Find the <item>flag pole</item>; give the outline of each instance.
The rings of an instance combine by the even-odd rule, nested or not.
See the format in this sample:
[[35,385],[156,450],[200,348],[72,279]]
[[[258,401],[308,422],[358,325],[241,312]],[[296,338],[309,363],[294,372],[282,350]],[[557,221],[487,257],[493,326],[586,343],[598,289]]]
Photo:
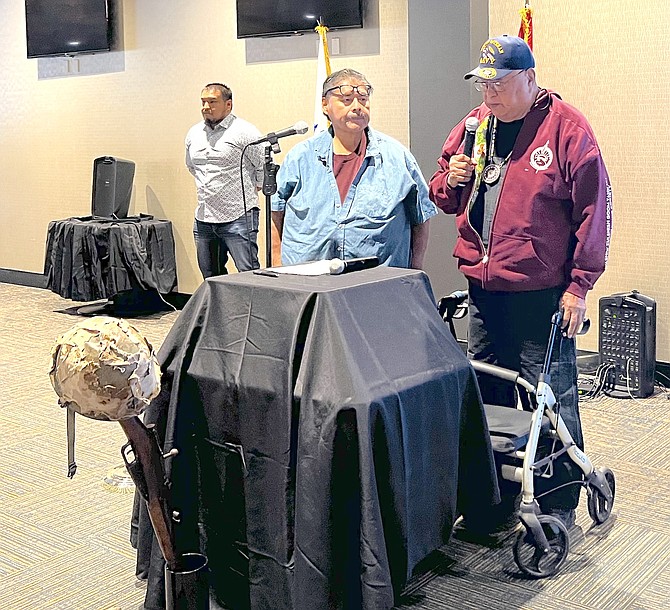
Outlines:
[[331,71],[329,51],[326,34],[330,29],[326,26],[325,26],[320,18],[317,22],[315,29],[321,40],[321,43],[323,48],[325,64],[327,75],[330,75]]
[[313,130],[314,134],[324,131],[328,128],[328,122],[323,114],[322,107],[322,84],[331,73],[330,58],[326,33],[328,29],[320,17],[315,28],[320,40],[318,47],[317,69],[314,100],[314,113]]

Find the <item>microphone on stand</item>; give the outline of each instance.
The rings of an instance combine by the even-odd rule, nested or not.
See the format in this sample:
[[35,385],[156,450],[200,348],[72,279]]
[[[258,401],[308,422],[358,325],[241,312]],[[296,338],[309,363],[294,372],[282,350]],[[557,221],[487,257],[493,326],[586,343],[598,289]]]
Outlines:
[[339,274],[352,272],[375,267],[379,265],[379,258],[375,256],[343,260],[338,258],[331,259],[329,269],[330,274]]
[[[291,127],[275,132],[271,132],[264,136],[249,143],[245,147],[267,142],[271,145],[265,147],[264,168],[264,178],[262,189],[266,202],[266,225],[265,229],[266,237],[266,261],[267,267],[272,267],[272,235],[270,217],[271,219],[271,197],[277,190],[276,176],[279,166],[273,163],[271,153],[279,153],[280,149],[278,139],[292,135],[303,134],[307,132],[309,128],[308,124],[304,121],[299,121]],[[240,165],[240,173],[242,173],[242,162]],[[251,241],[249,241],[249,248],[251,252]]]
[[276,132],[271,132],[259,139],[253,141],[248,145],[254,145],[266,142],[272,143],[281,138],[290,136],[303,134],[307,132],[309,128],[308,124],[304,121],[299,121],[290,127]]
[[475,138],[476,131],[480,124],[479,120],[475,117],[469,117],[465,123],[465,138],[464,145],[463,154],[471,158],[473,153]]

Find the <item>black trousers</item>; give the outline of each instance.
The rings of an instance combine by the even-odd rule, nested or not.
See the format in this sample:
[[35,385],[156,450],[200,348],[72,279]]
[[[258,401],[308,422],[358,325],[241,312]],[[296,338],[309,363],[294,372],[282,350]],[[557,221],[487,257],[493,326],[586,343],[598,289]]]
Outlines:
[[[481,360],[520,372],[521,376],[535,385],[544,363],[551,328],[551,317],[558,310],[563,287],[524,292],[491,292],[469,283],[469,319],[468,356],[475,360]],[[560,413],[576,444],[583,450],[583,435],[579,413],[575,340],[564,337],[559,332],[553,349],[550,371],[552,388],[560,408]],[[512,386],[483,375],[480,384],[483,401],[488,404],[516,406],[516,395]],[[578,504],[580,487],[577,483],[551,493],[538,500],[543,510],[575,508]],[[566,455],[559,460],[551,481],[536,478],[536,495],[556,485],[580,478],[581,472]]]

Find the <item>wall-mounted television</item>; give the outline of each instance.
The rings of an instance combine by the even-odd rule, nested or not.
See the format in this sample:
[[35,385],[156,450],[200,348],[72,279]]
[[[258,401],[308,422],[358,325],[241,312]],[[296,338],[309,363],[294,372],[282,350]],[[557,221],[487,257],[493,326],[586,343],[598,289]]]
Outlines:
[[113,27],[110,11],[110,0],[25,0],[26,17],[27,57],[32,58],[110,51],[112,47]]
[[243,38],[287,35],[313,31],[319,20],[330,29],[361,28],[363,24],[361,0],[237,0],[237,38]]

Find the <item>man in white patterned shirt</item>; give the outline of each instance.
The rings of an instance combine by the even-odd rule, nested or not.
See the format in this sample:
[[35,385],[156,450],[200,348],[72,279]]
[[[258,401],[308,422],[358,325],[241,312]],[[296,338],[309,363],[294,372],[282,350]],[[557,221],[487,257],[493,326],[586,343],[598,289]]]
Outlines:
[[263,184],[264,149],[262,145],[247,145],[263,136],[255,126],[232,114],[232,91],[222,83],[209,83],[201,92],[201,112],[204,120],[195,125],[188,131],[185,141],[187,167],[195,179],[198,202],[195,213],[194,232],[198,264],[204,278],[228,273],[225,264],[230,253],[238,270],[243,271],[259,268],[257,239],[259,222],[259,203],[257,191]]

